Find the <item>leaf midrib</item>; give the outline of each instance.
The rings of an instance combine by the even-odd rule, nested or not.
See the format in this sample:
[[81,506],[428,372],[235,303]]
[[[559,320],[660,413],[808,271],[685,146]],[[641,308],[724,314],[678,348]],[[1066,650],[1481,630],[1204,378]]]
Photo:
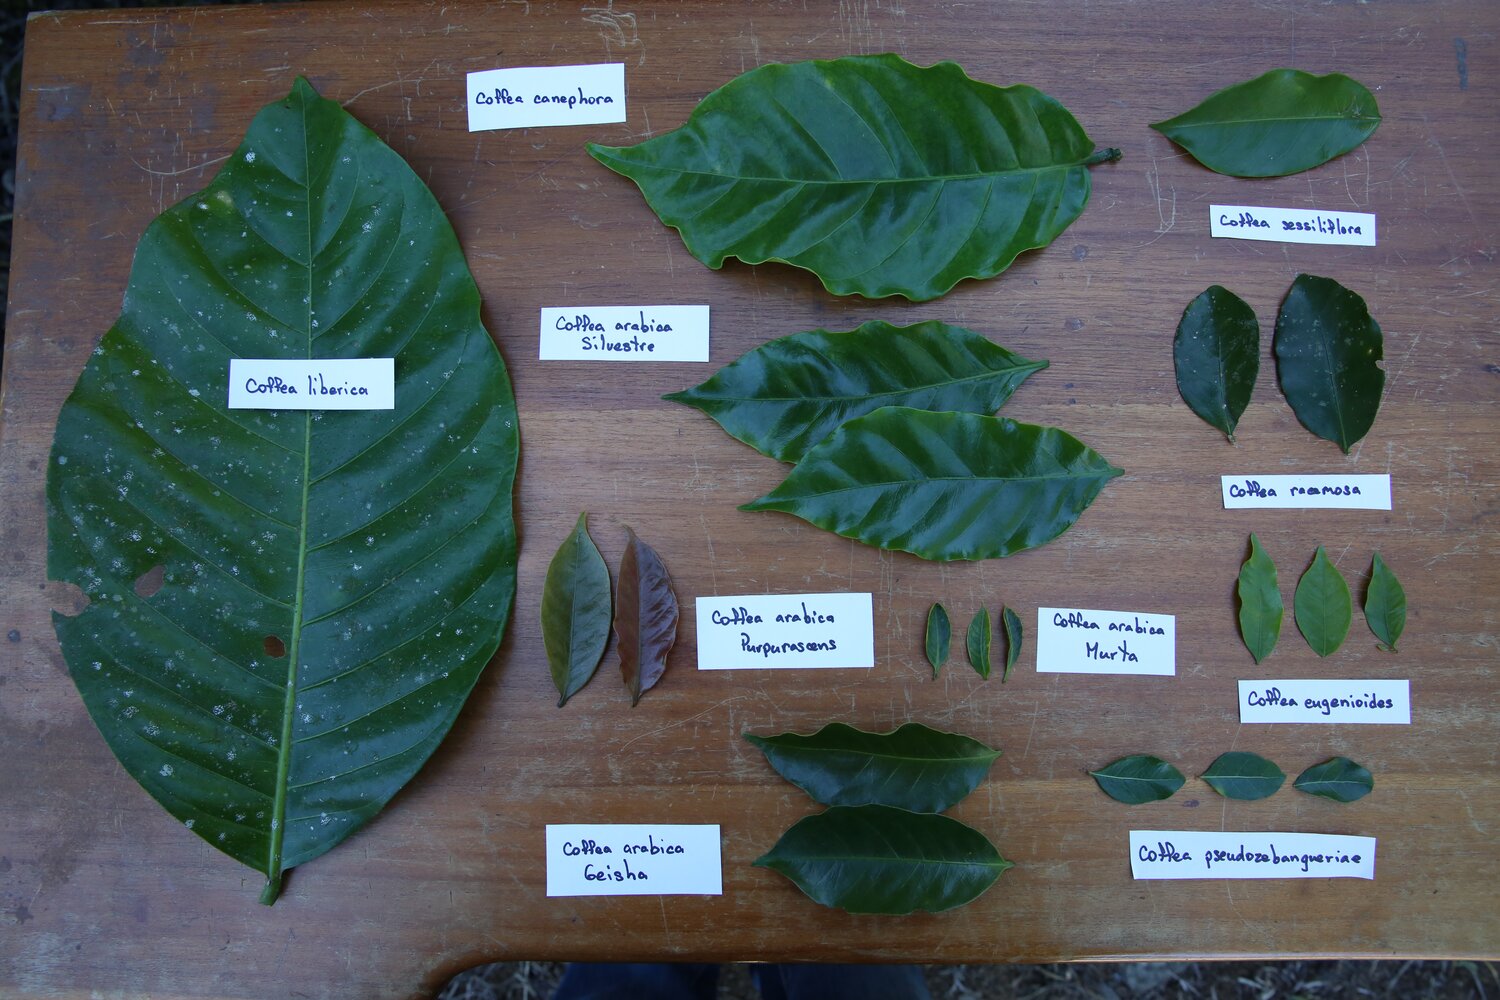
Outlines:
[[769,182],[827,187],[890,184],[924,184],[971,180],[990,180],[1013,175],[1032,174],[1088,167],[1087,158],[1035,167],[1019,167],[1002,170],[910,176],[818,179],[787,176],[766,176],[687,168],[658,163],[651,163],[618,157],[617,161],[632,169],[647,169],[684,176],[708,177],[739,182]]
[[1042,482],[1053,480],[1067,480],[1110,479],[1121,474],[1121,470],[1111,468],[1105,472],[1080,474],[1074,473],[1051,475],[1007,476],[926,476],[919,478],[862,483],[840,488],[785,496],[779,500],[785,501],[830,496],[862,490],[892,488],[933,483],[955,482],[964,483],[1019,483]]
[[1223,119],[1175,124],[1168,122],[1160,123],[1164,131],[1168,126],[1175,131],[1188,129],[1220,127],[1230,125],[1277,123],[1295,123],[1329,121],[1337,121],[1357,123],[1382,120],[1377,116],[1353,116],[1341,114],[1288,117],[1282,116],[1257,118]]
[[1048,367],[1048,362],[1043,361],[997,369],[990,369],[971,375],[921,383],[889,390],[855,394],[828,394],[812,396],[784,396],[704,395],[701,399],[708,401],[739,404],[776,403],[806,403],[859,401],[901,396],[914,393],[963,385],[976,382],[1004,379],[1021,372],[1033,373]]

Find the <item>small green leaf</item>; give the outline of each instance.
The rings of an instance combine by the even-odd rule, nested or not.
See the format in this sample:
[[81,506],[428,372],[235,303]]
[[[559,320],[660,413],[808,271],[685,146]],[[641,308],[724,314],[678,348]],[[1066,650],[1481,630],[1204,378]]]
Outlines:
[[1277,643],[1284,616],[1284,605],[1279,592],[1276,566],[1261,547],[1253,532],[1250,537],[1250,554],[1242,565],[1238,578],[1237,591],[1240,602],[1239,625],[1243,640],[1257,663],[1261,662],[1272,653]]
[[1184,401],[1202,419],[1225,434],[1232,443],[1235,428],[1250,399],[1258,372],[1259,358],[1259,327],[1253,310],[1237,295],[1218,285],[1212,285],[1186,306],[1172,345],[1177,386]]
[[1379,407],[1386,374],[1379,364],[1383,357],[1383,335],[1361,297],[1334,280],[1301,273],[1294,281],[1278,312],[1273,343],[1279,384],[1299,423],[1317,436],[1338,444],[1345,453],[1371,429]]
[[1329,655],[1338,649],[1347,635],[1352,619],[1352,603],[1349,588],[1337,569],[1328,558],[1323,546],[1319,546],[1312,562],[1299,581],[1294,596],[1294,617],[1299,630],[1313,650],[1321,657]]
[[1373,557],[1370,578],[1365,597],[1364,614],[1368,625],[1372,632],[1382,644],[1381,648],[1395,653],[1406,622],[1406,596],[1402,585],[1377,552]]
[[1016,612],[1007,606],[1002,606],[1002,621],[1003,629],[1006,639],[1006,650],[1004,667],[1002,675],[1002,684],[1007,680],[1013,666],[1018,659],[1022,649],[1023,641],[1023,627],[1020,619]]
[[1373,777],[1367,769],[1347,758],[1339,756],[1320,764],[1309,767],[1295,780],[1294,787],[1301,791],[1340,802],[1351,802],[1363,797],[1373,791]]
[[951,641],[951,628],[948,614],[941,603],[933,603],[928,614],[925,637],[925,653],[933,671],[933,677],[936,678],[949,657]]
[[1175,766],[1159,758],[1149,755],[1134,755],[1117,760],[1099,771],[1089,772],[1103,791],[1112,798],[1125,804],[1136,804],[1167,799],[1185,784],[1185,778]]
[[991,672],[991,651],[992,632],[989,611],[982,607],[971,620],[967,630],[966,645],[969,662],[975,671],[984,679],[988,679]]
[[919,910],[941,912],[970,902],[991,886],[1011,866],[981,833],[956,820],[939,814],[910,812],[888,806],[886,805],[834,806],[821,813],[804,818],[784,833],[773,849],[752,864],[781,872],[817,903],[855,913],[902,915]]
[[1241,800],[1258,800],[1269,796],[1278,790],[1284,782],[1285,774],[1272,762],[1253,753],[1243,752],[1228,752],[1218,757],[1200,777],[1221,795],[1227,798]]
[[1220,90],[1184,114],[1150,125],[1186,150],[1203,165],[1216,172],[1241,177],[1276,177],[1310,169],[1352,150],[1372,134],[1382,121],[1378,106],[1369,90],[1353,79],[1338,73],[1317,76],[1293,69],[1275,69],[1249,81]]
[[559,693],[558,708],[591,679],[603,655],[612,619],[612,602],[608,569],[602,556],[588,534],[585,512],[580,514],[573,531],[555,553],[545,577],[541,607],[542,634],[552,676]]
[[934,730],[918,723],[908,723],[893,732],[875,735],[841,723],[831,723],[810,736],[787,733],[767,738],[745,733],[747,739],[763,750],[775,770],[824,805],[884,804],[916,812],[942,812],[966,797],[984,777],[1001,752],[968,737]]

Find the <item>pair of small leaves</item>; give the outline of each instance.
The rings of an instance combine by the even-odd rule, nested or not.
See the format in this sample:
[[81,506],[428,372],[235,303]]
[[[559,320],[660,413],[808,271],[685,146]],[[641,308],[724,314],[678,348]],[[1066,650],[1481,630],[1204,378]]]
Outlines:
[[[1352,620],[1352,600],[1346,583],[1321,546],[1299,581],[1294,596],[1294,615],[1299,630],[1318,656],[1328,656],[1339,648],[1346,637]],[[1278,640],[1284,609],[1278,588],[1276,567],[1253,533],[1250,539],[1251,553],[1241,568],[1237,588],[1240,600],[1239,623],[1243,640],[1258,664],[1271,654]],[[1364,607],[1366,622],[1384,650],[1394,651],[1405,626],[1406,602],[1404,588],[1385,562],[1375,552]]]
[[[1090,772],[1102,790],[1112,798],[1128,805],[1167,799],[1186,783],[1183,774],[1169,763],[1151,755],[1137,755],[1117,760],[1100,771]],[[1284,784],[1285,774],[1274,763],[1253,753],[1229,752],[1218,757],[1200,777],[1219,794],[1227,798],[1242,800],[1259,800],[1274,793]],[[1336,757],[1309,768],[1296,779],[1294,786],[1304,792],[1342,802],[1354,801],[1373,789],[1373,778],[1368,770],[1346,758]]]
[[[991,672],[992,627],[988,608],[981,608],[971,621],[966,634],[966,650],[970,664],[981,678],[988,679]],[[951,628],[946,610],[940,603],[934,603],[928,612],[925,649],[935,679],[948,658],[951,640]],[[1019,616],[1007,606],[1002,606],[1001,618],[1006,644],[1002,683],[1006,681],[1022,649],[1023,631]]]
[[1374,132],[1382,120],[1374,96],[1364,86],[1343,74],[1314,75],[1291,69],[1278,69],[1217,92],[1186,113],[1152,125],[1209,169],[1237,177],[1268,177],[1283,176],[1316,167],[1357,147]]

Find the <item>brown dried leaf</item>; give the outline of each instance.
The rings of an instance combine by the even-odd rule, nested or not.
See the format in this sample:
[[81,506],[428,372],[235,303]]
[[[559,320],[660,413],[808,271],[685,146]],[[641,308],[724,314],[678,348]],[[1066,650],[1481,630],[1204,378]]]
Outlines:
[[675,641],[678,618],[678,603],[667,571],[656,552],[627,527],[629,542],[621,563],[618,576],[615,625],[622,676],[633,707],[644,693],[658,682],[665,670],[667,656]]

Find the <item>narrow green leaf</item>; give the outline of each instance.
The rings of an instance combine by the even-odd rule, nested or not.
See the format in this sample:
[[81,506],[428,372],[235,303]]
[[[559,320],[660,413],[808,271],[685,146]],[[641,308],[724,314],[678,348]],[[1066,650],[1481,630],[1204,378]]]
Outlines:
[[1023,628],[1021,620],[1014,610],[1007,606],[1002,606],[1002,621],[1003,629],[1006,639],[1006,650],[1004,666],[1002,677],[1002,684],[1007,680],[1013,666],[1017,661],[1022,650],[1023,642]]
[[902,550],[933,560],[998,558],[1045,543],[1069,528],[1109,480],[1122,472],[1063,430],[975,414],[929,412],[900,407],[885,407],[845,423],[809,452],[774,491],[740,509],[785,511],[833,532],[884,549]]
[[1200,777],[1223,797],[1240,800],[1256,800],[1265,798],[1276,792],[1284,782],[1285,774],[1274,763],[1256,754],[1245,752],[1228,752],[1218,757]]
[[1351,802],[1363,797],[1373,791],[1373,777],[1367,769],[1347,758],[1339,756],[1320,764],[1309,767],[1295,780],[1294,787],[1304,792],[1340,802]]
[[1294,281],[1278,313],[1273,344],[1280,386],[1300,423],[1317,436],[1338,444],[1345,453],[1371,429],[1379,407],[1386,372],[1378,365],[1383,357],[1383,335],[1361,296],[1331,279],[1301,273]]
[[1398,579],[1377,552],[1373,555],[1370,579],[1365,596],[1364,613],[1368,626],[1387,651],[1395,652],[1405,625],[1407,604],[1404,589]]
[[580,514],[573,531],[554,554],[545,578],[541,607],[542,635],[554,683],[559,691],[559,708],[591,679],[604,653],[613,616],[609,573],[603,558],[588,533],[585,512]]
[[1117,760],[1100,770],[1089,772],[1101,789],[1112,798],[1125,804],[1139,804],[1167,799],[1185,784],[1185,777],[1171,764],[1152,755],[1134,755]]
[[1186,113],[1151,125],[1213,171],[1240,177],[1267,177],[1282,176],[1316,167],[1359,146],[1382,122],[1378,106],[1370,91],[1353,79],[1338,73],[1317,76],[1293,69],[1275,69],[1249,81],[1220,90]]
[[1349,588],[1337,569],[1328,558],[1323,547],[1319,545],[1312,562],[1299,581],[1294,596],[1294,616],[1299,630],[1313,650],[1320,656],[1326,656],[1337,650],[1347,635],[1352,619],[1352,603]]
[[1276,567],[1274,563],[1261,547],[1253,532],[1250,537],[1250,554],[1242,565],[1238,578],[1237,591],[1240,602],[1238,619],[1242,638],[1257,663],[1261,662],[1272,653],[1277,643],[1284,616],[1284,606],[1279,591]]
[[1089,165],[1119,157],[1119,150],[1099,151],[1065,107],[1030,86],[997,87],[972,80],[951,61],[921,69],[892,54],[760,66],[706,96],[682,127],[629,148],[588,145],[598,161],[635,182],[662,223],[678,229],[690,253],[713,269],[732,256],[751,264],[777,260],[813,271],[832,294],[928,300],[941,295],[963,278],[988,278],[1001,272],[1024,250],[1046,246],[1082,212],[1090,193]]
[[1011,865],[982,834],[958,821],[939,814],[911,812],[887,806],[874,804],[855,806],[836,806],[803,819],[784,833],[772,850],[752,863],[784,874],[815,902],[855,913],[903,915],[917,910],[939,912],[969,903],[990,887]]
[[764,751],[774,769],[819,802],[828,805],[882,804],[916,812],[943,812],[967,796],[985,776],[1000,752],[968,737],[934,730],[918,723],[908,723],[887,734],[868,733],[842,723],[831,723],[810,736],[787,733],[767,738],[745,733],[747,739]]
[[628,527],[628,544],[620,564],[616,606],[615,629],[622,677],[633,708],[643,695],[659,681],[666,668],[668,655],[675,642],[679,613],[679,606],[668,572],[655,550],[639,539]]
[[1253,311],[1241,298],[1219,285],[1212,285],[1186,306],[1172,343],[1177,386],[1183,399],[1200,418],[1221,431],[1233,442],[1235,428],[1250,399],[1258,372],[1259,358],[1259,327]]
[[951,628],[948,614],[941,603],[933,603],[928,614],[925,637],[925,650],[926,656],[933,669],[933,677],[936,678],[949,657],[951,641]]
[[903,327],[870,320],[851,332],[834,332],[818,329],[768,341],[725,366],[701,385],[663,397],[702,410],[734,437],[772,458],[795,463],[843,422],[890,404],[928,410],[994,413],[1027,377],[1049,363],[1024,359],[971,330],[934,321]]
[[987,608],[981,608],[971,620],[967,630],[966,643],[968,659],[973,669],[983,678],[987,680],[991,672],[991,649],[992,633],[990,617]]

